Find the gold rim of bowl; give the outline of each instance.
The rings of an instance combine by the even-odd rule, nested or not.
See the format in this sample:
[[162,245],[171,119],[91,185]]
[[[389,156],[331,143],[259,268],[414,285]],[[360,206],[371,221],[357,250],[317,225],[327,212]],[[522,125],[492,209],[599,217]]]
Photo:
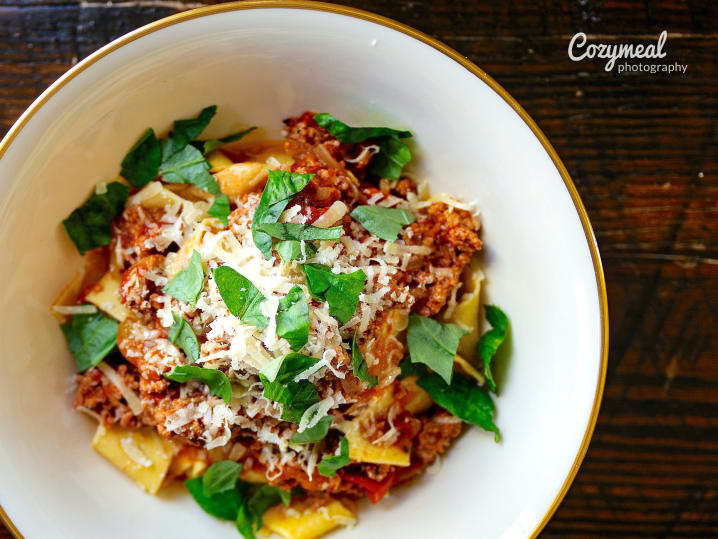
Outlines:
[[[158,30],[189,20],[219,13],[261,8],[283,8],[313,10],[334,13],[364,20],[401,32],[431,46],[461,65],[493,89],[522,119],[535,135],[551,158],[559,173],[570,195],[581,222],[592,259],[599,298],[601,333],[601,354],[598,382],[596,386],[594,400],[588,423],[580,446],[571,468],[554,500],[530,537],[536,538],[554,514],[571,486],[586,453],[596,424],[605,382],[608,353],[608,316],[607,293],[603,269],[596,241],[589,218],[575,186],[566,168],[547,138],[528,114],[508,92],[480,68],[452,48],[424,33],[391,19],[359,9],[327,3],[302,0],[251,0],[207,6],[182,12],[161,19],[139,28],[113,41],[87,57],[69,70],[44,91],[28,108],[15,123],[0,143],[0,158],[30,119],[50,98],[75,77],[108,54],[135,40]],[[23,539],[22,535],[1,506],[0,519],[17,539]]]

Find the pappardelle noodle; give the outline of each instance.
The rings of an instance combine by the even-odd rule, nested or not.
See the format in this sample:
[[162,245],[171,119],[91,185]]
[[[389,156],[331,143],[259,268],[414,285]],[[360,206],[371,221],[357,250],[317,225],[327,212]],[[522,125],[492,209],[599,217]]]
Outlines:
[[[508,332],[508,319],[498,307],[480,304],[479,225],[476,208],[447,194],[429,195],[427,185],[403,169],[411,159],[410,131],[379,127],[352,127],[329,114],[307,112],[284,121],[284,140],[262,140],[253,126],[220,138],[200,137],[218,110],[211,105],[192,118],[175,121],[168,135],[160,138],[149,128],[123,158],[119,178],[98,184],[91,196],[62,222],[67,234],[84,258],[84,268],[52,305],[78,369],[74,407],[99,421],[92,447],[152,494],[170,482],[180,481],[209,515],[232,522],[243,537],[274,533],[286,538],[311,538],[356,520],[355,501],[366,496],[372,504],[433,465],[467,424],[476,425],[499,442],[491,393],[497,390],[491,362]],[[484,316],[491,328],[481,335]]]

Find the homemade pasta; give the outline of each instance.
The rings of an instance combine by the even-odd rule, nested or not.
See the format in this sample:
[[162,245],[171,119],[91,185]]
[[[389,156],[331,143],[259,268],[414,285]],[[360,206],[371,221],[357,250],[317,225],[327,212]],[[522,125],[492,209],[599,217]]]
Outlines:
[[495,306],[484,307],[491,329],[482,335],[479,217],[475,206],[443,193],[433,196],[402,168],[411,160],[410,131],[378,127],[352,127],[328,114],[309,113],[285,120],[284,141],[252,140],[252,128],[218,139],[197,139],[217,110],[207,106],[197,117],[176,121],[166,138],[147,130],[122,161],[120,178],[98,185],[91,197],[62,223],[86,262],[84,270],[62,292],[53,307],[79,372],[74,407],[100,421],[92,447],[152,495],[171,481],[181,481],[200,506],[213,517],[233,522],[242,536],[277,534],[288,539],[309,539],[356,521],[355,501],[365,496],[376,504],[395,486],[411,480],[433,463],[468,422],[499,436],[494,420],[492,358],[509,330],[506,316]]

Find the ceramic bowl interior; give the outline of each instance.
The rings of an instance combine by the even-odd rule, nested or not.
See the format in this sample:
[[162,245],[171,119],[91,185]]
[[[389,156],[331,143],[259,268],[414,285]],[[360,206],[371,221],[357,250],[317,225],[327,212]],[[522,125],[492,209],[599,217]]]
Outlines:
[[352,125],[376,124],[409,129],[415,134],[413,172],[429,180],[434,192],[448,192],[479,203],[482,213],[486,282],[485,301],[501,306],[511,317],[511,340],[503,353],[496,420],[503,433],[502,443],[473,427],[444,456],[439,474],[425,476],[374,507],[362,504],[359,525],[334,537],[522,537],[532,533],[552,508],[582,448],[595,409],[602,372],[602,289],[580,214],[551,155],[514,108],[486,82],[437,49],[406,34],[368,20],[320,10],[264,7],[188,17],[126,39],[83,63],[27,117],[0,159],[0,279],[6,312],[0,333],[5,352],[2,361],[0,421],[0,503],[25,537],[85,538],[168,537],[238,537],[233,525],[208,517],[179,487],[152,498],[90,449],[93,421],[70,410],[69,380],[74,367],[57,324],[47,307],[82,262],[59,224],[100,182],[116,177],[124,154],[147,126],[166,132],[173,119],[192,115],[205,105],[218,104],[219,112],[208,135],[223,135],[244,124],[263,126],[265,136],[279,137],[283,119],[306,110],[329,111]]

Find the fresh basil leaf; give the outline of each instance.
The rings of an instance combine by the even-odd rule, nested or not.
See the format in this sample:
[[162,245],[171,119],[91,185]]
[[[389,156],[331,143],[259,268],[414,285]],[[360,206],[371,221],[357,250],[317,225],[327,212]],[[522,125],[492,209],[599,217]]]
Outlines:
[[409,352],[412,363],[424,363],[441,376],[447,384],[451,383],[454,359],[460,338],[468,332],[457,325],[439,322],[430,318],[423,317],[412,313],[409,318],[407,337]]
[[378,142],[380,150],[374,155],[369,171],[379,177],[394,180],[399,180],[403,168],[411,159],[412,155],[408,146],[397,138],[393,137],[387,137]]
[[225,195],[221,195],[215,199],[211,207],[209,208],[208,213],[211,216],[219,219],[225,227],[228,226],[228,217],[230,213],[230,206],[228,197]]
[[407,131],[402,131],[384,127],[351,127],[327,113],[322,113],[314,115],[314,120],[322,127],[326,129],[335,137],[345,144],[354,144],[369,139],[389,136],[390,137],[407,138],[412,136],[411,132]]
[[396,241],[399,234],[402,228],[414,222],[416,218],[410,211],[396,208],[388,208],[380,206],[364,205],[355,208],[351,213],[351,217],[358,221],[363,227],[376,236],[387,241]]
[[275,247],[283,262],[287,263],[293,260],[304,261],[311,259],[316,253],[317,249],[310,243],[304,242],[303,249],[300,241],[292,240],[285,240],[277,243]]
[[229,143],[239,140],[252,131],[256,129],[256,126],[252,126],[247,129],[240,132],[223,137],[219,139],[214,139],[203,141],[203,154],[206,155],[216,150]]
[[309,332],[309,318],[308,303],[303,291],[299,286],[293,286],[287,295],[279,300],[279,304],[276,316],[276,331],[277,335],[287,340],[294,351],[298,352],[307,344]]
[[83,372],[89,368],[95,366],[113,351],[117,343],[118,322],[108,317],[101,312],[93,314],[74,314],[69,322],[61,324],[61,328],[74,359],[79,373]]
[[329,114],[323,113],[314,116],[315,121],[327,130],[344,144],[354,144],[369,139],[376,139],[381,150],[373,158],[370,172],[378,176],[394,180],[399,179],[402,169],[411,159],[410,148],[399,139],[412,137],[411,132],[382,127],[350,127]]
[[266,299],[258,289],[246,278],[228,266],[219,266],[213,270],[214,279],[222,298],[230,312],[245,324],[253,325],[259,329],[265,329],[269,323],[269,319],[262,313],[261,305]]
[[378,382],[378,377],[374,376],[371,376],[368,366],[360,350],[356,340],[357,336],[356,330],[352,339],[351,356],[352,366],[354,375],[360,380],[369,384],[369,388],[375,386]]
[[315,174],[300,174],[283,171],[269,171],[266,185],[253,217],[251,229],[254,243],[267,259],[271,258],[272,246],[272,237],[256,228],[260,225],[277,222],[280,216],[292,198],[301,192]]
[[130,189],[127,185],[119,182],[112,182],[107,185],[107,191],[101,195],[93,194],[83,205],[76,209],[62,222],[66,231],[80,253],[84,255],[86,251],[98,247],[111,244],[111,224],[113,219],[123,211]]
[[315,364],[319,359],[296,353],[290,353],[269,363],[259,372],[259,377],[264,387],[263,395],[267,398],[283,405],[282,419],[298,424],[303,414],[309,406],[319,402],[318,392],[312,384],[305,379],[295,383],[294,378]]
[[326,415],[320,419],[318,423],[312,427],[307,429],[300,433],[298,432],[293,435],[290,440],[290,443],[295,444],[300,444],[316,442],[325,438],[333,419],[333,415]]
[[204,490],[203,477],[195,477],[184,482],[185,486],[199,506],[206,512],[211,515],[218,518],[231,521],[235,520],[240,508],[244,503],[244,498],[237,488],[220,492],[210,496],[206,495]]
[[121,176],[127,180],[131,185],[138,188],[142,187],[158,176],[162,156],[159,142],[152,128],[149,128],[135,144],[126,155],[121,164]]
[[171,139],[173,147],[173,151],[176,152],[186,147],[192,141],[196,139],[207,126],[216,113],[217,109],[216,104],[203,109],[195,118],[176,120],[174,123]]
[[[428,393],[435,402],[450,413],[466,422],[478,426],[483,429],[494,433],[494,438],[497,443],[500,439],[499,429],[493,422],[494,404],[488,393],[477,386],[475,382],[460,374],[454,375],[451,384],[447,385],[443,378],[435,373],[430,373],[421,365],[413,365],[414,369],[406,370],[402,369],[404,373],[408,372],[412,375],[420,375],[417,384]],[[409,362],[405,360],[402,365]]]
[[200,151],[192,145],[186,145],[182,149],[174,151],[172,139],[162,141],[162,162],[160,166],[160,173],[165,181],[171,183],[177,183],[192,184],[213,194],[218,196],[222,194],[217,183],[214,178],[208,171],[210,166]]
[[194,331],[188,322],[182,317],[173,312],[173,323],[170,328],[168,334],[169,341],[182,349],[190,363],[194,363],[200,356],[200,346]]
[[319,301],[327,301],[329,305],[329,312],[342,324],[346,324],[356,311],[360,294],[364,287],[366,280],[366,275],[361,269],[348,274],[334,274],[329,267],[321,264],[304,264],[303,267],[308,288],[313,298]]
[[317,363],[318,359],[303,354],[295,353],[290,353],[273,360],[262,368],[259,374],[265,378],[270,383],[274,383],[285,384],[291,381],[299,374],[305,371]]
[[339,226],[327,228],[318,227],[306,224],[278,223],[265,223],[257,226],[256,230],[263,232],[274,238],[281,240],[309,241],[318,240],[326,240],[337,241],[340,239],[343,227]]
[[210,497],[218,493],[234,489],[240,473],[242,469],[242,464],[229,460],[225,460],[214,463],[210,466],[202,477],[203,492],[205,496]]
[[256,539],[255,528],[255,516],[252,512],[248,504],[245,501],[239,508],[235,522],[237,529],[244,539]]
[[181,301],[189,303],[195,307],[197,301],[204,286],[204,270],[200,254],[195,250],[192,254],[189,262],[186,267],[177,273],[163,288],[163,292]]
[[496,385],[492,373],[492,360],[500,345],[504,342],[508,328],[508,319],[504,312],[497,306],[489,305],[485,305],[486,317],[492,327],[492,329],[483,334],[477,345],[477,354],[483,364],[483,371],[487,385],[493,392],[496,392]]
[[323,457],[318,466],[318,470],[321,475],[329,477],[334,477],[339,469],[349,464],[351,460],[349,457],[349,448],[348,441],[344,436],[340,436],[340,455],[328,456]]
[[182,365],[175,366],[171,372],[162,375],[173,382],[184,383],[190,380],[197,380],[205,384],[209,387],[211,394],[222,398],[225,402],[229,403],[231,398],[231,385],[227,376],[221,371],[214,369],[204,368],[194,365]]

